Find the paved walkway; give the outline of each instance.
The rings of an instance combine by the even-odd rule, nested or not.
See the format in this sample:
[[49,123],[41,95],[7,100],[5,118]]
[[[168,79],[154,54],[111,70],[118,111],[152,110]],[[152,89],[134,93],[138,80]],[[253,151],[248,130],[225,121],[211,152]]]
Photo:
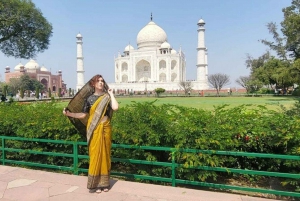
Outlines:
[[116,180],[111,180],[111,189],[108,193],[103,192],[99,194],[95,193],[89,193],[86,187],[87,177],[74,175],[62,174],[16,167],[4,166],[0,166],[0,201],[272,201],[272,199],[266,199],[240,195],[207,191],[197,190],[175,187],[146,184]]

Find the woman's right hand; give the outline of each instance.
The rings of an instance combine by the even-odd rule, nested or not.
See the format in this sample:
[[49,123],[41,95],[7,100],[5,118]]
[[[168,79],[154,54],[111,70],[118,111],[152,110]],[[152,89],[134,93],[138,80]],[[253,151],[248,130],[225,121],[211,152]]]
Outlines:
[[63,115],[67,116],[67,113],[68,111],[65,107],[63,110]]

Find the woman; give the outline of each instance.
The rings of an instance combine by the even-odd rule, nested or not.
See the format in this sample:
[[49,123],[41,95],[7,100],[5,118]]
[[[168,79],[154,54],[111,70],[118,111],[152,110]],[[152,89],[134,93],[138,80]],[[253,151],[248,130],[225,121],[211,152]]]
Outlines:
[[89,163],[88,178],[87,188],[90,189],[90,192],[94,192],[101,193],[101,191],[108,192],[110,186],[109,181],[111,166],[111,127],[110,120],[112,116],[112,111],[118,110],[118,103],[115,98],[111,88],[110,90],[105,81],[101,75],[95,75],[89,82],[90,86],[94,88],[94,93],[88,97],[85,101],[83,109],[81,113],[73,113],[65,109],[63,110],[63,114],[70,117],[77,118],[84,118],[89,114],[86,130],[90,161]]

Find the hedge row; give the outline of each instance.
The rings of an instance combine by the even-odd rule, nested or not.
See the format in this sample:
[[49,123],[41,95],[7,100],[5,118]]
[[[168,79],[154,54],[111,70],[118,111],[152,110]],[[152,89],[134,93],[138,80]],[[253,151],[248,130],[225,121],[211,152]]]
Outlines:
[[[212,111],[201,109],[190,108],[167,104],[155,106],[154,102],[138,103],[133,102],[132,104],[121,108],[115,113],[112,120],[113,128],[113,143],[137,145],[158,146],[214,150],[237,151],[264,153],[300,155],[300,112],[299,102],[292,110],[272,111],[263,106],[251,107],[246,105],[230,108],[225,105],[215,107]],[[62,108],[54,103],[43,103],[25,104],[13,103],[11,104],[0,104],[0,135],[36,138],[56,139],[76,141],[86,141],[85,136],[81,136],[66,117],[62,116]],[[237,168],[282,172],[300,173],[300,162],[294,161],[274,159],[265,159],[242,157],[221,156],[204,154],[176,153],[176,162],[189,166],[209,166]],[[139,159],[154,161],[171,162],[170,153],[158,151],[130,150],[118,149],[112,149],[112,157]],[[167,167],[160,167],[145,165],[132,165],[120,163],[113,163],[113,170],[131,173],[165,177],[170,177],[171,169]],[[223,174],[201,170],[191,170],[183,168],[178,168],[176,178],[200,181],[216,180],[222,177],[228,177],[229,173]],[[45,151],[72,152],[71,148],[66,145],[57,145],[34,142],[21,142],[11,141],[6,145],[16,148],[29,149]],[[72,160],[62,157],[44,157],[19,153],[17,154],[12,153],[7,156],[16,159],[65,166],[72,165]],[[294,180],[284,180],[285,184],[289,184],[299,189],[299,183]],[[80,160],[80,167],[88,167],[88,160]],[[80,147],[80,154],[87,154],[87,147]]]

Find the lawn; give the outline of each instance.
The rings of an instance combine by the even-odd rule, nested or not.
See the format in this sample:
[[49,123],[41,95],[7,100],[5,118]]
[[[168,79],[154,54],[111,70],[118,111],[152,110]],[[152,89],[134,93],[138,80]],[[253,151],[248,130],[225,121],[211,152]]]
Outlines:
[[[160,98],[154,97],[131,97],[117,96],[116,98],[119,103],[120,107],[130,104],[135,101],[136,102],[156,101],[155,104],[173,104],[188,107],[201,108],[209,110],[213,109],[215,105],[216,106],[226,104],[230,105],[227,107],[233,107],[245,104],[251,104],[253,108],[258,105],[265,105],[267,108],[275,110],[280,109],[281,105],[285,107],[290,108],[299,98],[288,96],[277,96],[279,97],[274,96],[254,97],[164,97]],[[65,106],[68,104],[66,102],[62,102],[63,106]]]

